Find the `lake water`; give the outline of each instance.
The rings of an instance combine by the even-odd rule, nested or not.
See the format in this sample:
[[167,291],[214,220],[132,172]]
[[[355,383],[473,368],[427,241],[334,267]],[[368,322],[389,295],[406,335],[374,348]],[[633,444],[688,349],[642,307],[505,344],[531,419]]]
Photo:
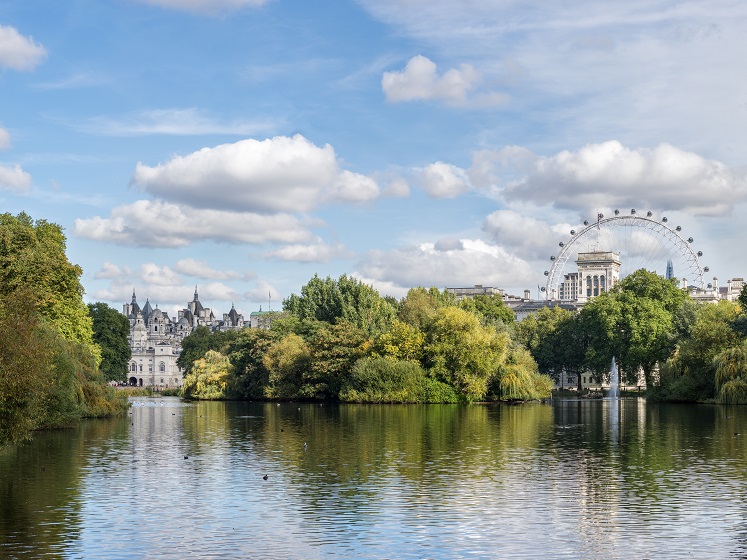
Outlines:
[[135,399],[130,414],[122,418],[86,421],[78,429],[37,434],[30,444],[0,451],[0,558],[304,558],[747,558],[747,407],[648,404],[643,400],[555,400],[552,404],[385,406],[208,402],[186,403],[174,398]]

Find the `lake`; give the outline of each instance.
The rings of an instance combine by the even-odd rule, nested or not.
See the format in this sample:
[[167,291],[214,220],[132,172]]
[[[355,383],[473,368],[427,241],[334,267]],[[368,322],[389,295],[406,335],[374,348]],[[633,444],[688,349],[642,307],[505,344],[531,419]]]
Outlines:
[[648,404],[642,399],[599,400],[559,399],[547,404],[509,405],[349,405],[284,403],[186,402],[170,398],[135,398],[129,415],[120,418],[86,421],[77,429],[37,433],[31,443],[0,451],[0,558],[217,558],[745,558],[747,554],[747,407]]

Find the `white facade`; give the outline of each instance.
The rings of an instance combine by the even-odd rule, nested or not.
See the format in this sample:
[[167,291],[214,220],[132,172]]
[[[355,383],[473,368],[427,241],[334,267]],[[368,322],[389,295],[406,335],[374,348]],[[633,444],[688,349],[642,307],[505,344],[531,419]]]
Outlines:
[[129,342],[132,354],[128,367],[128,383],[133,386],[152,387],[157,389],[181,387],[183,381],[183,372],[176,363],[181,352],[181,340],[199,326],[205,326],[213,330],[225,330],[242,328],[247,325],[242,316],[233,307],[229,313],[223,315],[223,321],[218,321],[210,308],[203,307],[199,300],[196,288],[194,298],[187,306],[178,313],[178,317],[172,318],[158,308],[153,308],[147,299],[142,309],[137,302],[134,290],[131,303],[123,305],[123,314],[130,320],[130,333]]

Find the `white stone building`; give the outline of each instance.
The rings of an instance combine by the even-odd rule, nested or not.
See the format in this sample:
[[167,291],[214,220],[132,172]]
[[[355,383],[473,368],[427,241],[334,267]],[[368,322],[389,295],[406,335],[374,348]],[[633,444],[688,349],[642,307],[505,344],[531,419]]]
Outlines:
[[176,363],[181,352],[181,341],[197,327],[202,326],[223,331],[242,328],[248,325],[233,306],[230,312],[223,315],[223,321],[217,320],[212,310],[203,306],[199,300],[197,288],[195,288],[194,298],[185,308],[179,311],[177,317],[171,317],[157,307],[153,308],[148,299],[141,309],[137,301],[134,289],[131,303],[123,305],[123,314],[130,320],[130,333],[129,342],[132,354],[128,368],[128,383],[133,386],[152,387],[157,389],[181,387],[183,380],[183,372]]

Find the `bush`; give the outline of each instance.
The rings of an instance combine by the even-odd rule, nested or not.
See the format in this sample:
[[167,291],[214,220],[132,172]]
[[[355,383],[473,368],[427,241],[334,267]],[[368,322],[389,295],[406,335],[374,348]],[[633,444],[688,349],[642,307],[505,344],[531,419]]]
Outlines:
[[747,382],[742,379],[734,379],[723,384],[719,392],[718,401],[723,404],[747,404]]
[[359,359],[353,367],[340,392],[340,400],[347,402],[390,403],[419,403],[426,402],[426,374],[422,367],[416,362],[375,356]]

